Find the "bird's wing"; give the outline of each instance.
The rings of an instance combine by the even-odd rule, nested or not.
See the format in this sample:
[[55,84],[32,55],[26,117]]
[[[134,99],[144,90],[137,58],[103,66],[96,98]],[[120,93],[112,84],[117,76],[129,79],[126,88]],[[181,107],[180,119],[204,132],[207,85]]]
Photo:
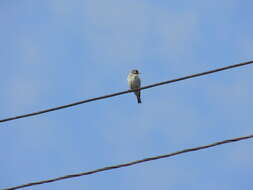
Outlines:
[[136,80],[136,84],[138,87],[139,89],[141,85],[141,81],[139,77],[137,77]]

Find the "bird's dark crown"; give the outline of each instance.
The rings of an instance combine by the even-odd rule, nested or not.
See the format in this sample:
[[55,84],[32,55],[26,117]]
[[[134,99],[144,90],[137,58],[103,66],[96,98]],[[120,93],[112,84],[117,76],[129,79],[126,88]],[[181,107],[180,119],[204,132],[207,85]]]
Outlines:
[[135,69],[130,72],[133,74],[139,74],[139,71],[136,69]]

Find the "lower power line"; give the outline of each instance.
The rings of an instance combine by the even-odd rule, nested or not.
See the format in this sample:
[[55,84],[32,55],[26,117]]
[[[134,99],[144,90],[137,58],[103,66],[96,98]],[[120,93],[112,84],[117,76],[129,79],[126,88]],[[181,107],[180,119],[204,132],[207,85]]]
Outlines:
[[31,187],[31,186],[43,184],[50,183],[66,179],[78,177],[86,175],[89,175],[101,172],[120,168],[127,167],[138,164],[151,161],[170,157],[189,152],[200,151],[198,150],[206,149],[220,145],[229,143],[236,142],[248,139],[253,138],[253,134],[251,134],[251,135],[234,138],[221,141],[206,145],[192,148],[190,148],[175,152],[167,154],[151,157],[126,163],[101,168],[94,170],[79,173],[67,175],[60,177],[44,180],[38,181],[16,186],[3,189],[4,190],[13,190],[27,187]]

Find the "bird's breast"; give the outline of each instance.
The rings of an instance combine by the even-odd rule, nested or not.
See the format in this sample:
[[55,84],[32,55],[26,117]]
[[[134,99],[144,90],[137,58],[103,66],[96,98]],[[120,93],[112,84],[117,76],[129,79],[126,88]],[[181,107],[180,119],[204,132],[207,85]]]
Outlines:
[[132,76],[134,75],[128,77],[128,84],[131,89],[138,88],[140,87],[140,80],[138,76]]

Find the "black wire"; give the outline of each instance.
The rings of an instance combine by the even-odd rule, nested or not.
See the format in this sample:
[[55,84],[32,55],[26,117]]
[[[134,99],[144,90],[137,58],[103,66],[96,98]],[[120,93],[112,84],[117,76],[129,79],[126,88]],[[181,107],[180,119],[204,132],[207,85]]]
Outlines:
[[106,167],[97,169],[95,170],[73,174],[68,175],[60,177],[50,179],[38,181],[16,186],[3,189],[4,190],[13,190],[31,186],[43,184],[50,183],[66,179],[78,177],[86,175],[89,175],[101,172],[115,169],[120,168],[127,167],[138,164],[151,161],[170,157],[189,152],[197,151],[203,149],[205,149],[213,147],[224,144],[240,141],[248,139],[253,138],[253,134],[251,134],[251,135],[234,138],[221,141],[206,145],[192,148],[190,148],[175,152],[168,154],[151,157],[126,163]]
[[[7,118],[0,120],[0,122],[5,122],[13,120],[21,119],[22,118],[29,117],[41,114],[58,110],[63,109],[81,104],[108,98],[112,97],[117,96],[135,91],[133,90],[126,90],[128,91],[124,91],[111,94],[93,98],[88,99],[80,101],[65,105],[47,109],[31,113],[16,116]],[[249,62],[244,62],[237,64],[232,65],[208,71],[190,75],[184,77],[178,78],[172,80],[168,80],[163,82],[157,83],[151,85],[145,86],[135,90],[142,90],[155,87],[158,86],[176,82],[184,80],[201,76],[230,69],[237,67],[239,67],[251,64],[253,63],[253,61],[247,61]]]

